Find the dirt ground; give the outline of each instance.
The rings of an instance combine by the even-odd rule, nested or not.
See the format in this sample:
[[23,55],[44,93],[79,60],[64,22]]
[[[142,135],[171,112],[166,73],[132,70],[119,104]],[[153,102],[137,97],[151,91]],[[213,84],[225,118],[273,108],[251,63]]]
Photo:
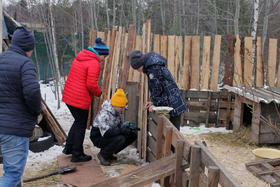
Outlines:
[[[232,173],[233,177],[240,183],[242,187],[268,187],[270,186],[253,175],[246,169],[245,164],[249,162],[258,160],[252,153],[253,148],[254,149],[258,147],[251,143],[246,137],[244,133],[208,133],[210,134],[190,135],[185,135],[187,141],[193,143],[197,140],[204,140],[206,143],[208,148],[211,152],[230,173]],[[34,182],[27,183],[23,185],[24,187],[51,186],[65,186],[61,182],[60,176],[56,175],[48,178],[38,180]],[[139,162],[137,163],[133,161],[129,162],[123,161],[126,163],[116,164],[111,167],[101,167],[106,175],[110,177],[116,176],[129,164],[134,164],[139,165],[143,164]],[[28,178],[30,176],[35,176],[39,174],[46,173],[59,165],[55,162],[49,165],[48,165],[39,172],[35,172],[30,168],[26,168],[24,175],[24,178]],[[99,150],[93,147],[89,139],[86,137],[84,145],[86,149],[90,149],[93,153],[95,155]],[[0,165],[0,176],[2,172],[2,165]],[[125,157],[125,155],[120,155],[121,157]],[[94,160],[96,158],[94,155]]]
[[206,142],[207,146],[210,151],[217,159],[233,176],[241,185],[243,187],[269,187],[270,185],[260,180],[247,170],[245,164],[249,162],[260,160],[260,159],[255,157],[255,156],[252,152],[253,149],[257,148],[257,146],[251,143],[247,138],[243,132],[241,133],[216,133],[196,135],[184,135],[189,142],[193,143],[198,140],[203,140]]

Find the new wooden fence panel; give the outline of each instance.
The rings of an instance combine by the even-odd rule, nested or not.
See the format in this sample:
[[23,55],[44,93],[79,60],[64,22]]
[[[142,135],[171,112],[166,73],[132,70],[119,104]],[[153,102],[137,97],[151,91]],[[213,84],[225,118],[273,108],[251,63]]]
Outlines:
[[252,87],[252,66],[253,68],[252,61],[252,44],[253,38],[251,37],[245,37],[244,42],[244,84],[245,86]]
[[158,34],[154,34],[154,40],[153,51],[159,54],[161,53],[161,49],[160,44],[161,46],[160,39],[160,35]]
[[241,53],[241,42],[239,34],[238,36],[237,34],[236,39],[234,50],[234,71],[233,86],[243,86],[242,70]]
[[178,83],[178,87],[182,89],[183,88],[182,84],[183,85],[182,77],[183,77],[182,73],[183,73],[182,63],[183,57],[183,39],[182,41],[183,37],[181,36],[176,36],[175,39],[176,37],[176,42],[175,59],[175,74],[177,78],[176,81]]
[[175,63],[175,36],[171,35],[173,36],[168,36],[168,51],[167,66],[173,77],[175,81],[177,80],[177,76],[175,74],[175,66],[176,68]]
[[168,55],[168,36],[163,36],[165,35],[161,36],[161,42],[160,40],[161,44],[161,53],[160,51],[161,56],[162,56],[167,59]]
[[264,85],[264,67],[262,57],[262,39],[261,37],[257,37],[257,52],[256,57],[257,61],[255,62],[257,62],[256,73],[256,86],[259,87],[263,87]]
[[209,89],[209,85],[210,69],[210,53],[211,41],[211,37],[209,36],[205,36],[204,39],[203,49],[202,66],[201,83],[201,89],[207,90]]
[[190,70],[191,54],[191,45],[192,37],[190,36],[185,36],[184,41],[184,70],[183,74],[184,72],[184,83],[183,87],[186,91],[187,90],[190,88]]
[[210,86],[211,90],[216,91],[218,90],[218,83],[219,73],[220,61],[220,57],[221,39],[221,35],[215,35],[214,48],[212,62],[212,67],[211,80],[211,84]]
[[190,83],[190,87],[191,89],[195,89],[199,90],[200,86],[200,51],[200,36],[193,36],[192,38],[192,42],[191,59],[191,70]]
[[269,39],[268,60],[267,65],[268,63],[267,70],[267,83],[269,87],[274,87],[275,83],[276,66],[277,56],[277,39]]

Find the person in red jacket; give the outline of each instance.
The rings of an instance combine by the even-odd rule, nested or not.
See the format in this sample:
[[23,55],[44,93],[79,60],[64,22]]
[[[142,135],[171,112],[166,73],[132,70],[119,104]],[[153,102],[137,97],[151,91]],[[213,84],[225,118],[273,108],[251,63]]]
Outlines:
[[91,156],[84,154],[83,145],[85,134],[88,116],[88,112],[91,102],[93,95],[99,97],[102,93],[100,88],[98,85],[98,80],[100,72],[100,63],[104,62],[105,58],[109,53],[108,47],[103,43],[101,38],[96,38],[94,47],[89,47],[79,52],[72,63],[65,85],[62,99],[66,104],[74,118],[74,122],[68,134],[65,147],[63,151],[64,154],[72,154],[71,162],[85,162],[91,160]]

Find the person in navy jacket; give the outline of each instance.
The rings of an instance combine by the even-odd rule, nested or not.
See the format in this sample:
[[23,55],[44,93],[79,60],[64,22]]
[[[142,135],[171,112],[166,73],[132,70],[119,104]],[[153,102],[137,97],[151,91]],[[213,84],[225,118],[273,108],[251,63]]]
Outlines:
[[3,159],[3,165],[4,173],[0,180],[0,186],[21,186],[21,180],[26,163],[29,147],[29,137],[31,137],[37,120],[37,116],[41,113],[41,99],[40,86],[38,82],[36,69],[34,64],[30,58],[34,47],[34,37],[31,32],[23,27],[18,27],[13,34],[11,44],[6,52],[0,53],[0,143]]
[[180,130],[181,114],[187,110],[187,106],[181,94],[179,89],[170,72],[166,66],[167,62],[165,58],[158,54],[154,52],[150,52],[144,55],[141,51],[136,50],[131,52],[130,57],[130,63],[133,69],[135,69],[146,74],[148,78],[148,89],[149,87],[151,101],[147,102],[144,106],[152,113],[155,106],[168,106],[174,108],[170,113],[170,120],[177,129]]

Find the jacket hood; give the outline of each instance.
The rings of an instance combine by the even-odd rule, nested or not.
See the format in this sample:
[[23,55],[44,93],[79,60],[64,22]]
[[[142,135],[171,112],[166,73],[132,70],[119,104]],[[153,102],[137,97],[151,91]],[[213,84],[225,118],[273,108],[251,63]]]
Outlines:
[[108,100],[104,101],[104,103],[102,105],[102,110],[108,111],[108,112],[113,114],[114,116],[116,113],[116,112],[112,105],[110,100]]
[[96,59],[99,63],[100,59],[98,56],[98,55],[91,51],[86,49],[84,49],[78,53],[76,57],[77,60],[80,61],[88,61],[94,59]]
[[167,65],[167,62],[165,58],[158,54],[154,52],[149,52],[151,53],[147,53],[145,56],[145,62],[146,62],[144,66],[144,69],[148,69],[147,68],[154,65],[165,66]]

